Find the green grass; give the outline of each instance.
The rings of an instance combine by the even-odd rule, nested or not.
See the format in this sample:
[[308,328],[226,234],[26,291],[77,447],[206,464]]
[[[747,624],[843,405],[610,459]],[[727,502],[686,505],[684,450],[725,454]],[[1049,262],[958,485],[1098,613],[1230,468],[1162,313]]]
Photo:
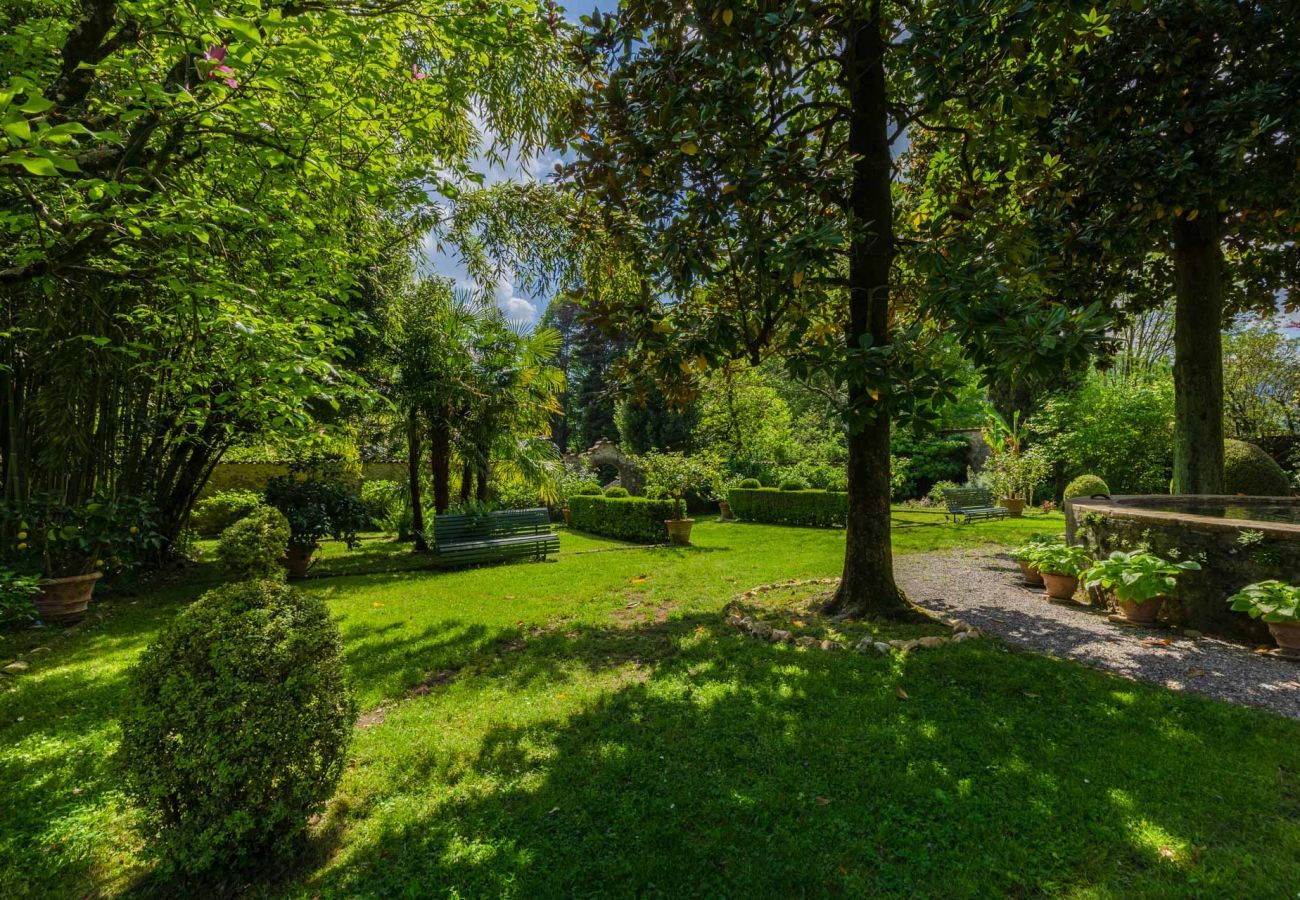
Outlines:
[[[559,561],[452,572],[423,571],[399,546],[373,539],[352,556],[332,546],[304,588],[326,598],[338,620],[364,716],[340,791],[293,868],[260,874],[243,888],[250,896],[756,896],[827,895],[1288,896],[1300,882],[1300,725],[1277,717],[1134,683],[1064,662],[1010,651],[992,639],[891,657],[802,650],[754,642],[723,623],[719,611],[741,590],[762,583],[838,573],[843,532],[699,521],[693,549],[638,548],[564,531]],[[106,761],[118,740],[114,717],[127,667],[158,630],[215,576],[204,567],[98,601],[99,617],[74,633],[8,632],[0,643],[0,661],[29,651],[30,671],[0,682],[0,879],[5,896],[116,895],[135,889],[170,895],[181,888],[152,882]],[[899,510],[898,553],[1021,540],[1033,531],[1060,530],[1060,516],[969,526],[904,524],[936,517]]]

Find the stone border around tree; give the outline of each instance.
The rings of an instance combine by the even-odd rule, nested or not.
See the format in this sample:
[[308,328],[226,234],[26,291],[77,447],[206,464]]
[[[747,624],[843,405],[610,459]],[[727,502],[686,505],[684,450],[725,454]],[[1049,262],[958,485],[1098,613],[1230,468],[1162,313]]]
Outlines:
[[[749,637],[771,643],[788,643],[800,648],[830,651],[845,650],[846,646],[838,641],[826,639],[821,640],[807,635],[795,638],[790,631],[775,628],[768,623],[743,614],[737,606],[741,601],[754,599],[761,594],[783,589],[817,585],[822,586],[839,585],[840,577],[814,579],[797,579],[760,585],[741,593],[728,603],[723,612],[727,622]],[[906,640],[877,641],[868,636],[861,639],[852,649],[861,654],[872,652],[881,653],[938,647],[948,644],[957,644],[983,636],[984,632],[969,623],[956,619],[940,616],[926,610],[920,609],[937,623],[950,628],[954,633],[950,636],[931,636]]]

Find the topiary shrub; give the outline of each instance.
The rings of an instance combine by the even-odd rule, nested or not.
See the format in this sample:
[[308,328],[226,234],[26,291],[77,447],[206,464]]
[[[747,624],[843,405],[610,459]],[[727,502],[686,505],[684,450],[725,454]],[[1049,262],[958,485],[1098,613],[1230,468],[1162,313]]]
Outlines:
[[1258,446],[1241,440],[1230,439],[1225,441],[1224,470],[1224,487],[1226,493],[1256,496],[1291,496],[1291,486],[1285,472],[1277,462]]
[[771,488],[735,489],[729,492],[728,499],[734,515],[746,521],[773,524],[808,526],[842,526],[846,522],[848,506],[846,493],[815,490],[788,491]]
[[570,499],[570,514],[573,528],[589,533],[643,543],[664,543],[669,539],[665,520],[675,518],[676,502],[672,500],[653,500],[641,497],[616,497],[579,495]]
[[1110,495],[1110,490],[1105,481],[1096,475],[1084,474],[1073,479],[1065,488],[1063,494],[1063,500],[1067,501],[1073,499],[1090,497],[1096,494]]
[[142,656],[131,674],[117,760],[127,795],[143,811],[148,850],[159,859],[163,870],[195,874],[215,867],[243,868],[287,849],[335,791],[357,713],[343,671],[340,636],[324,603],[278,581],[246,581],[209,591],[176,618]]
[[629,492],[625,487],[619,486],[612,486],[604,490],[604,496],[612,498],[625,498],[630,496]]
[[286,573],[282,562],[290,537],[289,521],[278,509],[262,505],[223,531],[217,544],[216,556],[223,569],[240,580],[248,578],[270,578],[283,579]]
[[787,480],[782,482],[779,489],[788,492],[808,490],[808,485],[798,480]]
[[264,501],[262,495],[254,491],[239,489],[231,489],[218,492],[196,503],[189,523],[200,536],[209,537],[218,535],[231,525],[262,505]]
[[762,486],[760,481],[755,478],[745,478],[739,483],[738,487],[742,489],[757,489]]
[[572,491],[571,496],[601,496],[603,492],[600,486],[594,483],[581,485]]

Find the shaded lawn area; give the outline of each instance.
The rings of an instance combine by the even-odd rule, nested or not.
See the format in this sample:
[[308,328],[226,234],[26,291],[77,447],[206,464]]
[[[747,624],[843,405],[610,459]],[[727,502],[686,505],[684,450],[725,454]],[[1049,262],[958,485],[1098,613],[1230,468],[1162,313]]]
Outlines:
[[[364,716],[338,796],[292,870],[268,872],[243,888],[252,896],[570,896],[576,894],[691,896],[868,894],[1125,896],[1186,895],[1286,896],[1300,880],[1300,726],[1277,717],[1148,687],[1063,662],[1010,651],[991,639],[887,658],[754,643],[723,624],[719,611],[734,594],[759,583],[838,574],[842,532],[699,521],[694,549],[605,549],[618,544],[565,531],[559,561],[450,572],[401,569],[411,560],[396,544],[368,540],[363,550],[381,572],[343,575],[357,561],[331,549],[305,588],[326,598],[338,619]],[[0,879],[5,895],[176,894],[179,886],[151,883],[105,761],[115,745],[124,671],[157,630],[213,577],[201,568],[181,584],[155,584],[99,605],[104,618],[73,633],[5,634],[0,660],[42,641],[51,649],[30,655],[31,671],[0,683]],[[1061,529],[1056,516],[1015,522],[897,529],[898,552],[1021,540],[1029,532]]]

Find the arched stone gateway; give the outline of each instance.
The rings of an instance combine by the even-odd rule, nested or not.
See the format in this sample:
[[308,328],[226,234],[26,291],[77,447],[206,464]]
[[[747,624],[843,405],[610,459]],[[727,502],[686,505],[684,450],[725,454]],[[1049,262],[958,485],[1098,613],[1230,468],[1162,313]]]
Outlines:
[[619,473],[619,483],[633,495],[640,496],[644,489],[644,481],[634,461],[620,450],[617,444],[602,438],[582,455],[582,459],[593,469],[602,466],[613,466]]

